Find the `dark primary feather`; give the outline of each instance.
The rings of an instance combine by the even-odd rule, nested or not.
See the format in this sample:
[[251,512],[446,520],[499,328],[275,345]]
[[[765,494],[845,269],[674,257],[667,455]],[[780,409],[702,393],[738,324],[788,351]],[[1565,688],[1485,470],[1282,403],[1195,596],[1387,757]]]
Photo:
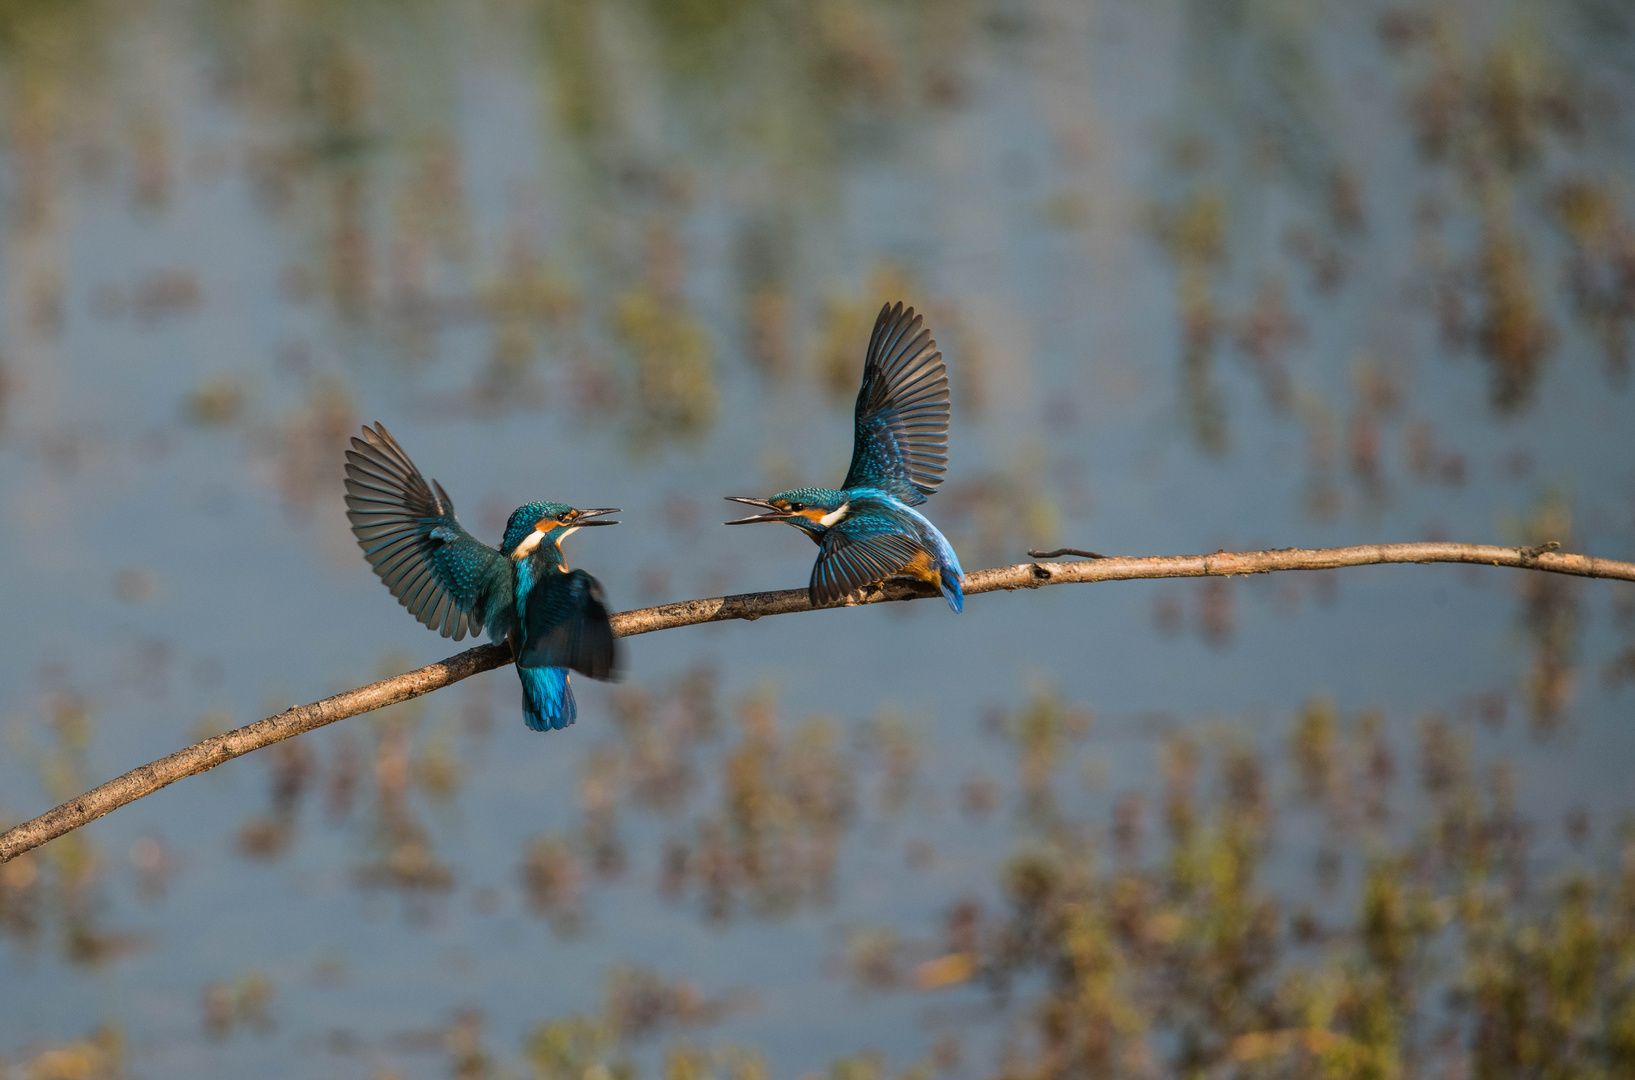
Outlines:
[[615,658],[614,636],[600,586],[593,576],[580,568],[549,578],[534,587],[528,598],[523,625],[524,643],[516,662],[520,668],[544,667],[571,668],[596,679],[609,679],[613,673]]
[[899,532],[859,532],[842,527],[828,529],[823,535],[809,586],[809,598],[814,607],[836,602],[858,589],[883,581],[901,571],[925,550],[916,538]]
[[843,488],[878,487],[890,493],[908,505],[918,505],[937,489],[946,470],[949,394],[945,363],[920,316],[900,303],[881,308],[868,346],[863,383],[856,404],[854,453]]
[[368,561],[393,594],[421,623],[457,641],[482,630],[482,594],[495,569],[505,562],[499,552],[475,539],[458,524],[450,498],[435,481],[429,483],[382,425],[363,428],[363,438],[352,438],[345,465],[348,518]]

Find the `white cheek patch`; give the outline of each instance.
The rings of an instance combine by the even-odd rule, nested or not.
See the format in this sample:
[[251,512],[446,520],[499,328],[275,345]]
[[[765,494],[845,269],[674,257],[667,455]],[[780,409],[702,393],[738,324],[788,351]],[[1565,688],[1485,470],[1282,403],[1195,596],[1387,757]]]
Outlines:
[[818,519],[818,523],[826,528],[831,527],[845,517],[849,509],[849,501],[836,510]]
[[512,559],[521,559],[533,550],[544,539],[544,534],[536,529],[523,539],[512,554]]

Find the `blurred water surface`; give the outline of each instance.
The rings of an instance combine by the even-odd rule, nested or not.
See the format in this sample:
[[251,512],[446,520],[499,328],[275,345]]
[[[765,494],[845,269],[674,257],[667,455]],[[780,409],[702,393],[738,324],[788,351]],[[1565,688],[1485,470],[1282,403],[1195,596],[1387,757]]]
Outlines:
[[[1194,2],[586,0],[302,4],[13,0],[0,6],[0,536],[11,637],[0,658],[0,813],[15,821],[201,736],[448,654],[367,572],[342,515],[340,454],[360,422],[383,420],[485,540],[527,499],[625,507],[624,526],[569,541],[618,607],[805,583],[813,549],[790,531],[723,529],[724,496],[838,481],[850,451],[850,409],[873,312],[895,298],[923,309],[950,365],[955,403],[950,480],[928,507],[970,568],[1019,561],[1031,544],[1139,554],[1437,538],[1533,544],[1635,559],[1635,402],[1628,385],[1635,302],[1635,22],[1620,4]],[[1221,1076],[1297,1059],[1362,1077],[1387,1047],[1416,1071],[1478,1053],[1483,988],[1445,964],[1421,1000],[1384,927],[1420,927],[1385,866],[1432,881],[1420,839],[1505,901],[1561,921],[1552,882],[1616,878],[1629,799],[1635,598],[1628,587],[1451,567],[1400,567],[1228,582],[1136,583],[973,598],[960,618],[933,602],[674,631],[629,640],[623,686],[578,682],[579,725],[544,738],[523,730],[508,670],[276,747],[169,789],[0,870],[0,1059],[33,1076],[666,1075],[1068,1075],[1095,1062],[1128,1076],[1193,1066]],[[1399,1016],[1375,1039],[1359,997],[1287,989],[1341,984],[1355,952]],[[1283,948],[1274,963],[1209,952],[1207,994],[1177,976],[1195,939]],[[1272,906],[1197,884],[1220,859],[1254,868]],[[1607,1066],[1623,1047],[1611,1022],[1555,1043]],[[1095,896],[1150,923],[1039,921],[1036,912],[1097,912]],[[1424,902],[1427,950],[1455,909]],[[1104,930],[1123,945],[1116,964],[1085,959]]]

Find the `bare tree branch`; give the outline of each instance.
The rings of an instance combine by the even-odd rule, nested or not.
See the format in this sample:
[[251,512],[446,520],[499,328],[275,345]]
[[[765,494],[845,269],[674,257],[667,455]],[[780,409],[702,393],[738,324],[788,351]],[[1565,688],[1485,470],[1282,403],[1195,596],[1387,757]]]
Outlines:
[[[1065,548],[1049,554],[1084,554],[1087,561],[1026,563],[977,571],[966,576],[966,594],[1029,589],[1058,584],[1159,578],[1231,576],[1287,570],[1314,570],[1389,563],[1462,563],[1510,567],[1588,577],[1635,581],[1635,564],[1560,552],[1552,542],[1528,548],[1450,543],[1410,543],[1309,550],[1291,549],[1169,557],[1107,557]],[[442,661],[273,716],[201,742],[118,777],[0,835],[0,864],[176,781],[271,744],[342,719],[408,700],[511,662],[509,647],[493,644],[476,647]],[[688,625],[812,610],[805,588],[693,600],[616,614],[612,620],[616,635],[628,636]],[[928,584],[895,581],[869,590],[840,606],[935,597],[940,594]]]

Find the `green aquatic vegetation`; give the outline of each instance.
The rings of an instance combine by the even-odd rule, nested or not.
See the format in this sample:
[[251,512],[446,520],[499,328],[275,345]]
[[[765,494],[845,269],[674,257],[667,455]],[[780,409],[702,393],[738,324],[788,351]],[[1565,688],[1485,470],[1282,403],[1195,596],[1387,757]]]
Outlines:
[[[616,698],[621,740],[592,751],[581,778],[582,843],[593,851],[615,841],[618,813],[625,799],[671,822],[662,860],[661,887],[666,896],[679,897],[697,889],[712,920],[727,920],[741,904],[759,915],[784,915],[829,896],[841,841],[857,812],[857,785],[836,724],[825,717],[809,717],[783,731],[769,690],[744,697],[737,709],[737,740],[726,747],[715,745],[716,725],[711,672],[700,668],[677,679],[662,711],[648,695],[626,692]],[[719,773],[709,789],[717,802],[700,806],[692,797],[699,787],[694,758],[706,752]]]
[[[126,1046],[122,1030],[116,1026],[102,1024],[84,1038],[26,1050],[22,1057],[10,1063],[19,1067],[18,1076],[26,1080],[121,1080],[125,1075]],[[0,1076],[8,1076],[7,1061],[0,1058]]]
[[1542,361],[1555,345],[1556,332],[1544,312],[1546,302],[1534,283],[1527,247],[1504,223],[1490,220],[1483,237],[1477,264],[1482,307],[1475,330],[1477,342],[1490,367],[1492,404],[1501,412],[1517,412],[1530,402],[1539,380]]
[[[1582,629],[1580,590],[1565,582],[1548,585],[1523,581],[1517,585],[1522,597],[1521,624],[1533,647],[1528,665],[1522,676],[1522,694],[1534,732],[1541,735],[1553,734],[1565,722],[1567,710],[1576,692],[1579,645]],[[1572,543],[1572,502],[1563,491],[1546,491],[1516,528],[1525,543],[1536,544],[1550,540]]]
[[[112,863],[103,847],[87,836],[77,836],[35,852],[17,869],[0,869],[0,933],[28,948],[50,933],[68,962],[91,969],[143,949],[147,943],[139,933],[105,928],[111,898],[108,891]],[[65,799],[84,786],[96,722],[90,698],[62,685],[45,696],[41,721],[51,740],[43,747],[35,745],[21,726],[12,732],[13,753],[33,765],[40,787],[50,796]]]
[[582,888],[583,877],[576,852],[570,839],[562,834],[551,834],[530,838],[520,869],[520,877],[526,903],[532,913],[546,917],[558,936],[572,936],[580,930],[584,918]]
[[[1511,469],[1426,382],[1442,350],[1416,328],[1439,317],[1500,410],[1548,406],[1578,319],[1621,370],[1635,261],[1608,103],[1627,98],[1572,52],[1581,7],[1333,8],[1272,0],[1165,7],[858,0],[752,5],[736,0],[554,0],[459,10],[438,4],[107,5],[19,0],[0,6],[14,333],[9,431],[17,462],[118,459],[141,409],[98,423],[84,450],[58,449],[37,413],[61,371],[60,424],[89,414],[70,373],[87,370],[84,318],[131,339],[174,333],[206,350],[237,339],[234,288],[254,289],[250,363],[277,362],[236,387],[184,373],[161,410],[232,434],[170,434],[186,445],[243,438],[257,484],[272,479],[291,514],[324,513],[356,393],[441,422],[519,405],[553,410],[512,452],[616,422],[696,438],[723,417],[740,318],[751,364],[787,381],[770,423],[819,385],[850,401],[862,337],[882,292],[912,295],[920,280],[967,420],[989,394],[991,430],[969,430],[945,496],[969,547],[1015,555],[1020,541],[1057,540],[1067,509],[1051,454],[1004,447],[1009,424],[1046,423],[1042,445],[1103,439],[1125,407],[1164,417],[1171,398],[1115,389],[1177,334],[1181,415],[1205,451],[1262,446],[1241,413],[1257,396],[1297,425],[1257,468],[1305,458],[1315,519],[1374,504],[1403,458],[1423,487],[1391,527],[1439,531],[1446,509]],[[443,719],[301,739],[241,771],[245,799],[218,846],[108,848],[109,824],[0,867],[0,935],[92,964],[140,942],[101,927],[132,869],[186,859],[185,888],[203,890],[231,842],[276,866],[224,862],[228,874],[331,882],[312,828],[316,798],[362,883],[434,900],[457,923],[467,908],[452,873],[477,874],[482,915],[531,910],[564,934],[583,927],[597,889],[656,884],[675,918],[778,917],[849,899],[848,855],[879,835],[927,866],[921,828],[989,837],[978,858],[938,834],[935,871],[906,877],[917,895],[993,884],[999,910],[950,893],[948,923],[858,938],[853,966],[881,992],[1009,993],[971,1008],[1019,1025],[967,1057],[960,1075],[1619,1076],[1635,1071],[1626,898],[1601,864],[1609,838],[1584,822],[1571,852],[1531,853],[1530,829],[1462,704],[1429,700],[1438,717],[1355,715],[1319,698],[1302,708],[1285,771],[1238,744],[1166,739],[1158,783],[1096,783],[1063,701],[1027,693],[1002,716],[1010,740],[942,775],[944,715],[921,737],[881,720],[874,744],[848,736],[860,717],[805,718],[791,697],[719,711],[681,682],[617,692],[611,725],[581,725],[573,739],[608,742],[583,764],[579,814],[488,867],[456,845],[481,829],[480,768]],[[1530,574],[1521,586],[1518,641],[1524,711],[1541,733],[1588,709],[1584,656],[1603,656],[1614,693],[1635,663],[1594,650],[1596,609],[1567,583]],[[102,204],[126,208],[142,235],[195,244],[193,211],[246,188],[284,247],[246,251],[233,276],[168,264],[100,281]],[[48,795],[70,797],[118,760],[79,721],[128,712],[92,671],[91,694],[31,756]],[[1080,273],[1088,246],[1126,240],[1120,215],[1149,188],[1175,295],[1154,323],[1128,248]],[[1222,649],[1256,625],[1253,592],[1212,580],[1159,615]],[[587,1036],[569,1017],[561,1031],[563,1076],[628,1072],[628,1033]],[[1095,447],[1145,491],[1174,420]],[[641,1060],[645,1074],[736,1076],[737,1064],[689,1039]],[[7,1061],[13,1073],[95,1075],[96,1067],[33,1045]],[[490,1056],[450,1029],[450,1072],[504,1075]],[[835,1076],[890,1076],[887,1059],[838,1045]],[[1103,81],[1102,48],[1140,57],[1138,91]],[[1153,134],[1144,90],[1167,88],[1179,67],[1184,98]],[[154,598],[116,618],[145,624],[178,598],[169,573]],[[236,683],[177,709],[189,718],[221,700],[260,716]],[[1398,371],[1360,360],[1346,326],[1357,322]],[[1561,515],[1543,515],[1516,543],[1568,539]],[[723,252],[743,234],[742,279],[721,293]],[[1141,176],[1151,144],[1175,147],[1172,176]],[[374,334],[409,368],[378,375]],[[1395,433],[1393,397],[1413,393],[1418,411]],[[1351,31],[1376,24],[1394,60]],[[1111,512],[1120,486],[1089,472]],[[1075,155],[1118,168],[1067,174]],[[991,849],[1007,827],[1022,834],[1009,855]],[[1595,31],[1605,55],[1628,39]],[[541,146],[525,137],[543,104]]]
[[1029,822],[1046,827],[1057,817],[1057,802],[1054,787],[1055,775],[1073,744],[1089,735],[1092,724],[1091,714],[1085,709],[1062,702],[1052,687],[1041,685],[1033,688],[1026,702],[1020,709],[1004,714],[999,727],[1016,749],[1018,775],[1023,795],[1023,811]]
[[1572,246],[1566,264],[1568,287],[1576,313],[1590,331],[1601,339],[1608,376],[1619,386],[1627,383],[1630,366],[1630,329],[1635,317],[1635,234],[1610,182],[1568,177],[1557,186],[1553,199],[1557,220]]
[[598,43],[595,34],[596,5],[590,0],[543,0],[536,7],[538,22],[537,34],[551,78],[551,96],[558,120],[567,130],[582,139],[595,135],[606,122],[610,97],[600,78],[608,67],[600,61]]
[[206,1035],[215,1040],[229,1038],[239,1027],[263,1036],[274,1029],[271,1006],[275,988],[270,978],[261,972],[251,971],[243,974],[233,981],[214,981],[205,987],[201,1000],[201,1019]]
[[1299,796],[1308,803],[1324,803],[1333,795],[1337,778],[1338,726],[1338,712],[1331,697],[1321,696],[1309,699],[1297,714],[1289,738],[1289,755],[1296,768],[1300,784]]
[[673,438],[699,435],[713,423],[717,404],[714,349],[700,321],[683,307],[677,299],[665,298],[648,289],[634,289],[622,295],[615,306],[614,329],[626,346],[635,366],[635,385],[639,430],[644,440],[658,434]]
[[606,1024],[590,1017],[574,1016],[542,1023],[525,1039],[524,1058],[537,1080],[579,1080],[591,1076],[604,1076],[617,1080],[626,1080],[635,1076],[634,1067],[627,1061],[612,1057],[616,1040]]
[[538,1080],[635,1080],[642,1075],[633,1055],[646,1042],[678,1031],[684,1034],[664,1046],[659,1076],[666,1080],[767,1080],[768,1072],[763,1058],[757,1052],[729,1044],[712,1047],[699,1046],[687,1033],[713,1025],[748,1003],[734,997],[706,998],[696,985],[685,980],[669,980],[649,969],[616,967],[606,977],[603,1009],[599,1013],[574,1015],[539,1023],[525,1039],[522,1056],[529,1075]]
[[[980,968],[1003,984],[1030,970],[1044,974],[1047,990],[1025,1006],[1033,1022],[1033,1045],[999,1070],[1006,1077],[1196,1075],[1376,1078],[1421,1075],[1435,1063],[1476,1076],[1614,1076],[1627,1064],[1635,973],[1628,863],[1602,872],[1575,871],[1540,896],[1518,885],[1514,872],[1526,841],[1501,772],[1487,800],[1476,793],[1465,740],[1434,717],[1423,725],[1421,784],[1433,807],[1432,824],[1415,840],[1377,850],[1352,896],[1350,917],[1318,926],[1285,919],[1286,900],[1265,879],[1271,816],[1251,749],[1230,747],[1221,755],[1219,792],[1202,810],[1176,812],[1195,783],[1198,760],[1188,741],[1172,742],[1166,752],[1171,808],[1168,853],[1139,867],[1102,868],[1093,854],[1030,841],[1003,870],[1007,909],[984,934]],[[1290,751],[1307,799],[1354,764],[1339,760],[1332,707],[1319,699],[1296,716]],[[1446,995],[1452,1013],[1438,1022],[1438,995]]]
[[1027,442],[1004,463],[947,484],[941,497],[951,536],[968,561],[1003,561],[1014,556],[1017,550],[1050,545],[1064,535],[1064,518],[1073,512],[1066,504],[1081,492],[1063,491],[1055,481],[1061,460],[1051,461],[1043,445]]
[[[934,993],[965,986],[1020,1023],[1021,1036],[978,1072],[1004,1078],[1179,1075],[1383,1080],[1459,1070],[1470,1076],[1616,1076],[1635,1046],[1635,840],[1626,839],[1617,866],[1575,866],[1542,891],[1529,884],[1534,830],[1521,816],[1510,767],[1482,756],[1474,721],[1429,714],[1418,723],[1413,785],[1404,791],[1384,716],[1369,710],[1351,718],[1322,696],[1297,709],[1286,735],[1288,782],[1246,737],[1171,733],[1158,746],[1159,794],[1121,796],[1111,858],[1096,843],[1097,819],[1084,819],[1056,781],[1090,731],[1089,713],[1038,687],[1021,705],[990,723],[1013,746],[1016,846],[995,868],[1001,902],[995,911],[972,899],[952,906],[940,935],[858,926],[847,935],[839,968],[867,993]],[[666,806],[685,809],[699,832],[680,852],[677,891],[700,889],[706,918],[723,919],[743,897],[763,916],[798,906],[814,837],[827,839],[829,881],[840,842],[861,812],[849,794],[857,759],[842,750],[832,723],[816,719],[783,731],[774,699],[765,691],[739,702],[736,739],[694,758],[694,768],[719,771],[720,805],[696,818],[690,795]],[[604,1016],[551,1021],[534,1041],[575,1066],[645,1075],[629,1048],[674,1024],[711,1022],[702,995],[645,972],[611,978]],[[611,804],[620,801],[628,755],[661,729],[654,699],[635,695],[622,706],[623,748],[596,767]],[[1283,821],[1318,814],[1320,900],[1293,884]],[[722,1059],[683,1039],[666,1048],[661,1075],[723,1075]],[[852,753],[882,761],[889,781],[894,726],[877,724]],[[891,1075],[883,1059],[868,1053],[836,1057],[831,1075]],[[1161,808],[1161,844],[1142,845],[1139,818],[1148,802]],[[1392,830],[1391,803],[1418,805],[1409,834]],[[569,839],[549,841],[560,862],[573,858]],[[910,1074],[936,1073],[930,1057]]]
[[[1471,729],[1435,714],[1420,721],[1415,793],[1401,790],[1383,716],[1371,711],[1350,719],[1320,696],[1297,710],[1286,738],[1294,804],[1279,802],[1280,781],[1253,743],[1233,736],[1203,744],[1184,732],[1164,739],[1159,755],[1165,840],[1158,851],[1125,842],[1111,862],[1067,809],[1018,815],[1018,845],[996,869],[1002,903],[994,913],[973,900],[954,905],[941,940],[914,939],[895,930],[856,928],[846,938],[842,967],[856,986],[874,993],[938,992],[968,984],[1024,1023],[1025,1034],[979,1074],[1019,1080],[1085,1076],[1280,1076],[1370,1080],[1427,1075],[1613,1077],[1629,1066],[1635,1041],[1635,831],[1624,838],[1617,864],[1575,868],[1541,891],[1526,883],[1533,831],[1519,814],[1509,768],[1480,761]],[[740,742],[719,759],[729,809],[717,826],[729,874],[774,872],[760,853],[780,822],[804,814],[834,821],[831,800],[788,794],[784,755],[825,759],[835,744],[823,724],[782,736],[771,699],[761,694],[739,706]],[[675,1023],[712,1022],[698,992],[639,971],[611,979],[604,1017],[563,1019],[541,1027],[530,1046],[554,1046],[552,1060],[643,1076],[627,1048]],[[1022,810],[1039,799],[1088,727],[1086,714],[1040,691],[996,725],[1017,749],[1011,793]],[[1366,848],[1340,856],[1324,900],[1313,908],[1291,889],[1278,835],[1283,817],[1317,812],[1336,839],[1365,826]],[[720,1058],[683,1039],[667,1048],[660,1076],[733,1075]],[[1422,798],[1424,823],[1407,837],[1392,836],[1386,802]],[[832,1076],[891,1076],[882,1057],[865,1052],[835,1058]],[[903,1075],[934,1075],[947,1047]],[[1140,799],[1119,813],[1140,816]]]
[[834,401],[848,404],[854,399],[865,346],[879,310],[878,297],[902,298],[905,303],[924,312],[926,305],[913,302],[918,290],[904,267],[884,262],[871,270],[866,288],[860,293],[832,292],[823,300],[817,346],[812,361],[820,384]]
[[880,812],[889,817],[903,812],[913,794],[923,752],[924,733],[921,727],[894,711],[883,711],[864,732],[862,751],[866,758],[877,760],[882,770],[878,794]]
[[[415,795],[417,787],[435,799],[439,797],[437,785],[451,780],[458,766],[445,758],[428,767],[427,751],[416,761],[414,736],[424,716],[425,702],[411,700],[371,714],[374,742],[370,773],[374,780],[372,815],[359,861],[351,873],[354,884],[363,889],[382,888],[393,890],[406,898],[450,891],[456,886],[455,870],[437,852],[432,831],[425,825]],[[448,752],[439,748],[436,734],[428,747],[431,760]],[[388,655],[383,666],[401,662]]]

